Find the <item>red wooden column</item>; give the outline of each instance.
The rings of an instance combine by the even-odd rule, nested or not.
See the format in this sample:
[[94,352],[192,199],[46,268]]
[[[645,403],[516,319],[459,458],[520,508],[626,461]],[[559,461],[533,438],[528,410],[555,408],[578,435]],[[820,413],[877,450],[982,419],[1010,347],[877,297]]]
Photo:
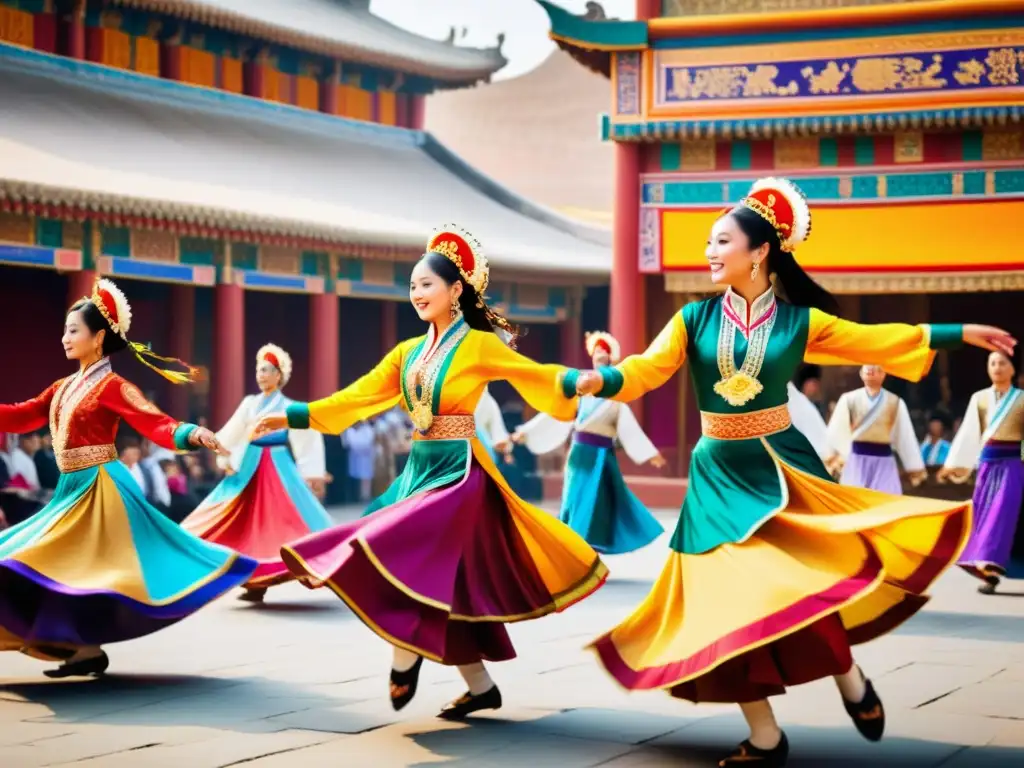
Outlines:
[[381,357],[386,356],[398,343],[397,320],[397,315],[398,303],[391,301],[381,301],[380,305],[381,335]]
[[339,297],[332,291],[310,296],[310,334],[309,338],[310,358],[310,386],[309,399],[314,400],[329,396],[340,389],[340,343],[339,320]]
[[86,56],[85,0],[76,0],[69,18],[69,56],[74,59],[85,60]]
[[214,304],[214,339],[211,369],[211,427],[216,430],[223,426],[231,416],[245,394],[245,312],[244,289],[232,281],[229,244],[227,261],[222,282],[215,287]]
[[648,20],[660,17],[661,13],[661,0],[636,0],[636,20]]
[[[171,290],[171,310],[170,317],[174,318],[170,329],[169,354],[189,364],[193,364],[195,332],[195,307],[196,301],[195,288],[191,285],[172,285]],[[167,412],[179,420],[187,420],[191,418],[190,409],[190,387],[182,385],[174,385],[169,388]]]
[[97,275],[95,270],[83,269],[83,270],[68,273],[68,289],[67,306],[68,308],[82,298],[91,296]]
[[624,356],[644,351],[644,284],[638,261],[640,189],[639,170],[639,145],[635,143],[616,143],[614,159],[614,191],[612,265],[610,292],[610,332],[619,342]]
[[410,94],[409,127],[415,130],[423,130],[425,123],[425,96],[417,94]]

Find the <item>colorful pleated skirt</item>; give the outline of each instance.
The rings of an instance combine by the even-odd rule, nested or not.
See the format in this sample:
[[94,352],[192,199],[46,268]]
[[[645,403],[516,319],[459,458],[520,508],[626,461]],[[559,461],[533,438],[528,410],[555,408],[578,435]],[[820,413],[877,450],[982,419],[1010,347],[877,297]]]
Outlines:
[[806,439],[792,427],[767,437],[732,440],[700,439],[692,456],[688,490],[666,564],[646,599],[626,620],[591,644],[604,667],[624,687],[631,690],[663,689],[676,697],[698,702],[748,702],[783,693],[787,687],[846,672],[852,664],[851,645],[869,641],[896,628],[927,603],[926,590],[960,553],[971,529],[971,504],[898,496],[834,483]]
[[665,531],[662,526],[625,484],[615,452],[614,441],[608,437],[576,431],[566,463],[560,519],[581,536],[600,554],[622,554],[634,551],[650,544]]
[[1015,535],[1024,502],[1024,463],[1021,459],[1019,442],[992,441],[984,446],[979,464],[973,497],[974,509],[974,528],[968,544],[957,564],[973,576],[983,580],[990,575],[1004,576],[1011,557]]
[[512,659],[516,655],[504,624],[531,619],[565,609],[600,588],[608,573],[596,552],[581,537],[547,513],[514,496],[478,440],[416,440],[404,471],[361,519],[307,536],[281,550],[286,564],[308,588],[329,586],[373,631],[389,642],[437,662],[453,665]]
[[87,645],[101,645],[140,637],[182,620],[232,588],[245,582],[256,568],[256,562],[220,546],[203,542],[180,528],[147,503],[133,476],[118,460],[62,475],[52,500],[36,516],[0,533],[0,650],[19,650],[41,658],[64,659],[70,650]]
[[182,524],[185,529],[206,541],[222,545],[258,561],[258,566],[245,586],[251,588],[264,588],[292,580],[293,576],[281,559],[280,551],[283,544],[329,527],[333,521],[302,478],[287,445],[281,443],[274,445],[249,444],[237,472],[224,478],[210,494]]

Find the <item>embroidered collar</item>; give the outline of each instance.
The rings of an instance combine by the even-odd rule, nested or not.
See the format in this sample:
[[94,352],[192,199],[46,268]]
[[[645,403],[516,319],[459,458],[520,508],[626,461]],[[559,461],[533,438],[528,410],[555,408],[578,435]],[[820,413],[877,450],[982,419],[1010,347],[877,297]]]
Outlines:
[[745,337],[749,338],[750,333],[771,319],[777,310],[777,301],[774,291],[770,289],[758,297],[748,306],[747,301],[730,287],[726,292],[723,299],[723,312]]

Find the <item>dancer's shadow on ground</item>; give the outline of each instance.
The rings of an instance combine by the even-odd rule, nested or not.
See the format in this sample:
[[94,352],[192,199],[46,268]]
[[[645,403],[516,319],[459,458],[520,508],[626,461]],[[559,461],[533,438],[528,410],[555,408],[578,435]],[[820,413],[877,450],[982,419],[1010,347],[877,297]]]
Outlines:
[[50,711],[41,710],[38,716],[25,718],[28,722],[85,723],[111,725],[166,727],[189,726],[213,728],[248,733],[274,732],[296,727],[277,718],[325,708],[334,708],[357,702],[359,698],[343,698],[315,686],[301,686],[261,677],[207,677],[191,675],[110,674],[97,679],[66,681],[39,680],[0,683],[0,707],[5,700],[41,704]]
[[[502,720],[499,715],[467,721],[463,728],[409,732],[407,736],[420,746],[447,760],[418,763],[409,768],[435,766],[526,765],[596,765],[614,761],[628,752],[637,765],[669,765],[679,768],[713,767],[735,747],[746,731],[740,714],[674,718],[642,712],[591,709],[582,709],[549,714],[527,721]],[[800,725],[785,727],[790,743],[789,768],[861,768],[870,765],[898,768],[1000,768],[1024,764],[1024,749],[993,747],[966,748],[962,745],[904,737],[890,737],[875,745],[864,740],[850,727],[815,727]]]

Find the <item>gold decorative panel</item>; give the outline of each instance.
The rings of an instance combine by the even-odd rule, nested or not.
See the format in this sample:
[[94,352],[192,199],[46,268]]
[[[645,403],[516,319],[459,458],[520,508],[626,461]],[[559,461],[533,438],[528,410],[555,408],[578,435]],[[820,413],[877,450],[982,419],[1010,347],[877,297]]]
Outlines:
[[781,169],[814,168],[818,167],[820,158],[819,147],[819,140],[815,137],[802,137],[798,138],[782,138],[774,140],[774,162],[776,168]]
[[682,142],[680,169],[686,171],[699,171],[714,170],[716,161],[716,142],[713,138],[709,140],[695,139]]
[[273,246],[261,246],[259,252],[259,267],[261,271],[291,274],[299,274],[301,252],[295,249]]
[[131,254],[133,258],[150,261],[174,263],[179,260],[178,239],[176,235],[171,233],[152,230],[131,230]]
[[374,285],[389,286],[394,285],[395,275],[395,265],[392,261],[374,260],[367,259],[362,261],[363,282]]
[[896,163],[915,163],[922,162],[924,158],[924,140],[922,132],[901,132],[894,135],[894,158]]
[[5,242],[23,244],[33,244],[35,223],[33,217],[4,213],[0,213],[0,242]]
[[82,250],[84,239],[82,223],[77,221],[64,221],[62,225],[63,243],[63,247],[69,249]]
[[984,130],[982,137],[982,160],[1008,160],[1017,159],[1022,156],[1022,134],[1021,130]]
[[662,0],[662,16],[667,17],[713,15],[804,10],[813,10],[859,6],[896,4],[902,2],[921,2],[925,0]]
[[520,285],[515,288],[516,304],[522,307],[542,308],[548,306],[549,300],[549,294],[547,286],[541,285]]

